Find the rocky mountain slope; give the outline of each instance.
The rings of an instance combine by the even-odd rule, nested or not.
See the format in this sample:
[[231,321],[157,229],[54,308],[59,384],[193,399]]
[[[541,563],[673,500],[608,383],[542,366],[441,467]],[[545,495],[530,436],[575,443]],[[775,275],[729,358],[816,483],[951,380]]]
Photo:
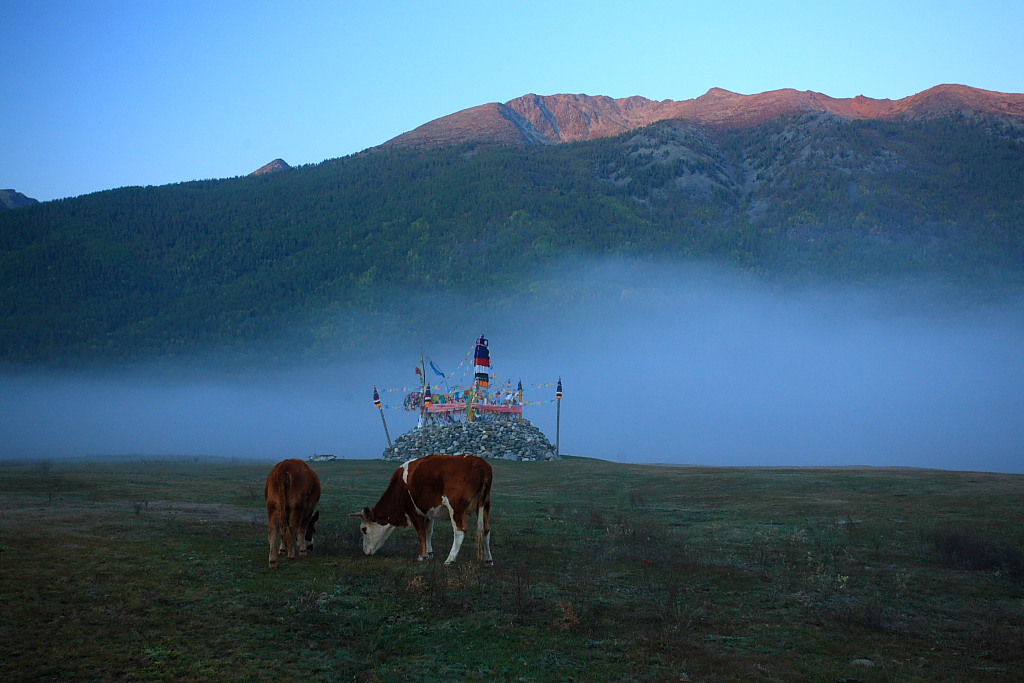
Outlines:
[[17,208],[32,205],[38,203],[38,201],[12,189],[0,189],[0,210]]
[[575,142],[618,135],[659,121],[677,119],[698,125],[722,128],[738,128],[758,125],[782,116],[814,112],[828,113],[845,120],[914,120],[952,114],[991,114],[1024,119],[1024,94],[1001,93],[960,85],[940,85],[900,100],[874,99],[862,95],[852,98],[835,98],[816,92],[783,89],[746,96],[715,87],[696,99],[653,101],[639,96],[617,99],[604,96],[561,94],[546,96],[529,94],[504,103],[490,103],[468,109],[434,120],[384,143],[385,148],[423,148],[467,142],[488,142],[523,145]]
[[249,175],[256,176],[290,169],[292,167],[280,158],[279,158],[272,161],[249,174]]

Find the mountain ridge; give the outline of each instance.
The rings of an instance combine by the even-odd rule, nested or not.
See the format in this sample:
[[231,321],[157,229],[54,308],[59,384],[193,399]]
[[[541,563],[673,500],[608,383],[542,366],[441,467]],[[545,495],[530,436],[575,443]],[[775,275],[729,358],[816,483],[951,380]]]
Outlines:
[[36,204],[39,201],[13,189],[0,189],[0,210],[13,209]]
[[255,176],[287,170],[293,168],[282,159],[277,158],[252,172],[248,175]]
[[1024,119],[1024,94],[1002,93],[956,84],[942,84],[898,100],[872,98],[861,95],[851,98],[834,98],[820,93],[786,88],[745,96],[717,87],[694,99],[657,101],[638,96],[619,98],[581,94],[524,95],[504,103],[489,103],[466,109],[433,120],[383,143],[380,148],[424,148],[469,142],[527,145],[573,142],[614,136],[664,120],[678,119],[694,124],[719,128],[740,128],[759,125],[780,116],[814,112],[822,112],[847,120],[881,119],[886,120],[912,120],[954,114],[991,114]]

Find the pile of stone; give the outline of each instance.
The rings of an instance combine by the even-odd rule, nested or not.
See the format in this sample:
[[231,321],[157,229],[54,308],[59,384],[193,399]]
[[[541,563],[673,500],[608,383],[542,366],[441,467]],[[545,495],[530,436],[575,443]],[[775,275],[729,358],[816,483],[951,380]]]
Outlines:
[[555,448],[540,430],[527,420],[521,421],[482,421],[448,424],[429,424],[409,431],[396,439],[392,446],[385,449],[382,456],[385,460],[401,462],[433,453],[452,454],[469,453],[487,458],[527,461],[553,460],[558,458]]

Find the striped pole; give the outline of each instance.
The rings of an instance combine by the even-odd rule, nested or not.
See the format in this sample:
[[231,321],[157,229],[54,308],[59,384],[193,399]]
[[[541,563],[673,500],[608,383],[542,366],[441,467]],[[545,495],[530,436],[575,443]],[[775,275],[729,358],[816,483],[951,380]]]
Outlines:
[[425,424],[430,421],[431,417],[429,410],[433,402],[431,390],[429,383],[426,383],[423,398],[423,406],[424,422]]
[[561,378],[559,378],[556,389],[556,403],[557,407],[556,414],[556,456],[560,456],[560,408],[563,392]]
[[468,418],[470,422],[474,421],[473,403],[476,399],[478,392],[486,396],[488,391],[490,372],[490,359],[488,345],[488,341],[482,333],[477,341],[474,351],[474,377],[473,390],[469,407]]
[[375,406],[379,409],[389,448],[393,446],[390,437],[378,391],[376,386],[374,386],[373,398]]
[[518,395],[518,402],[520,411],[519,416],[519,422],[522,423],[523,419],[523,414],[522,410],[523,402],[523,390],[521,378],[518,383],[517,391]]

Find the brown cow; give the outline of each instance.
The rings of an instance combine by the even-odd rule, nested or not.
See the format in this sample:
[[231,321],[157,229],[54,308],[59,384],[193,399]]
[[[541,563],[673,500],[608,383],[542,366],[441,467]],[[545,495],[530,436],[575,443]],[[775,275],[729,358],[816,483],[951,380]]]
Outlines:
[[455,561],[468,528],[466,518],[469,513],[477,513],[477,556],[488,565],[492,564],[489,521],[492,468],[484,459],[470,454],[452,455],[434,454],[405,462],[393,474],[387,489],[373,509],[367,508],[351,516],[360,517],[364,553],[371,556],[381,547],[394,529],[411,525],[416,529],[420,542],[419,560],[432,559],[432,538],[434,520],[447,517],[451,520],[454,536],[452,548],[445,562],[446,567]]
[[[300,556],[305,556],[312,548],[315,522],[319,519],[319,511],[313,512],[321,496],[321,485],[317,473],[303,460],[293,458],[282,461],[273,468],[266,482],[265,491],[269,528],[268,537],[270,549],[269,558],[269,568],[276,568],[279,554],[287,553],[290,560],[295,558],[295,546],[297,541]],[[280,547],[276,547],[280,538]]]

